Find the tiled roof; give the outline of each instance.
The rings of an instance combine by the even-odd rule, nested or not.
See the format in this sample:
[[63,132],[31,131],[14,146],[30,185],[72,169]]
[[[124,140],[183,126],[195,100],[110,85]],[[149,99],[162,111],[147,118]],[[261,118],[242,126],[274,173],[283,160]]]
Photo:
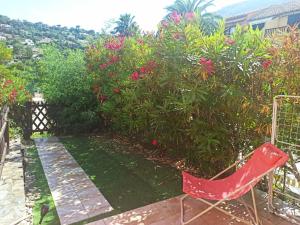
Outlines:
[[242,20],[244,19],[250,21],[257,20],[265,18],[270,17],[287,14],[291,14],[294,12],[300,12],[300,0],[294,0],[283,4],[273,5],[263,9],[251,12],[238,15],[231,17],[226,18],[226,23],[230,23],[228,24],[234,23],[238,20]]
[[257,11],[254,16],[250,18],[251,21],[265,18],[275,16],[287,14],[291,14],[289,13],[300,11],[300,0],[295,0],[283,4],[277,5],[272,5],[264,9]]

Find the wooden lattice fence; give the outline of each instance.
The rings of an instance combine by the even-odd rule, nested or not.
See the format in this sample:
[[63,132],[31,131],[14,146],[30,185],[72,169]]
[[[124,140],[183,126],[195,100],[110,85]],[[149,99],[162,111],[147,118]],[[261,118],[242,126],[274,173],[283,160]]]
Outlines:
[[23,134],[25,139],[29,139],[32,134],[36,132],[42,133],[45,132],[55,132],[56,127],[56,123],[52,117],[50,119],[49,112],[59,112],[59,108],[54,105],[49,104],[45,102],[28,102],[21,106],[14,106],[11,111],[12,117],[15,122],[17,126],[22,128]]
[[53,110],[50,108],[55,106],[51,105],[50,105],[44,102],[34,102],[31,104],[32,120],[32,133],[37,132],[41,132],[39,133],[53,131],[56,125],[56,122],[52,119],[49,116],[49,110]]

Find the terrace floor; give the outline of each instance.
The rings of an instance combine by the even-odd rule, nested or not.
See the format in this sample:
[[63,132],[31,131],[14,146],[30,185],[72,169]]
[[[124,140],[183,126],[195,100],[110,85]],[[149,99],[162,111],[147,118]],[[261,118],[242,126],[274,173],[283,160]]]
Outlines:
[[[114,216],[90,223],[87,225],[119,225],[123,224],[130,225],[180,225],[180,196],[173,198],[149,205]],[[256,191],[256,197],[258,208],[258,212],[263,225],[292,225],[293,223],[287,221],[275,215],[268,212],[266,202],[268,202],[264,193]],[[216,210],[212,210],[198,219],[190,223],[189,225],[241,225],[245,223],[238,222],[230,217]],[[188,197],[185,201],[185,211],[187,219],[191,217],[207,207],[204,203],[198,201]],[[244,208],[235,203],[223,207],[229,207],[230,211],[237,215],[242,217],[245,219],[249,218],[249,217]],[[250,202],[250,196],[246,196],[244,201]]]

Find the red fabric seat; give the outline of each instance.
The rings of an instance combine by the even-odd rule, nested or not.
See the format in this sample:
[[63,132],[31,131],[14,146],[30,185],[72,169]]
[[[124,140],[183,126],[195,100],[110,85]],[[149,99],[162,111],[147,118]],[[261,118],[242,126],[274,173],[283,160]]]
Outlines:
[[[240,168],[236,172],[229,176],[223,179],[213,180],[209,180],[195,177],[185,172],[182,173],[183,177],[183,192],[195,198],[201,198],[211,200],[221,200],[226,198],[229,200],[238,198],[246,193],[254,186],[260,181],[261,176],[273,168],[274,169],[281,166],[285,164],[288,159],[288,155],[273,145],[269,143],[265,143],[254,151],[254,152],[250,159]],[[229,197],[226,197],[235,191],[239,188],[256,179],[256,181],[251,184],[246,186],[236,193]]]

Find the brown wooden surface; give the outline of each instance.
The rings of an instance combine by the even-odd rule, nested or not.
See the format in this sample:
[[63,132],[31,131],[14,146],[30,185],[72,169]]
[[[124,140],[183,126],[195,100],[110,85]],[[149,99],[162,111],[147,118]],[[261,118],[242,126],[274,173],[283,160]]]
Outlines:
[[16,105],[12,107],[11,112],[11,118],[13,119],[17,126],[21,127],[23,133],[24,139],[30,139],[30,137],[34,132],[38,132],[42,133],[45,132],[54,131],[56,126],[56,122],[49,116],[49,112],[59,112],[59,108],[54,105],[49,104],[44,102],[27,102],[23,105]]
[[32,118],[32,133],[37,132],[45,132],[52,131],[55,125],[54,121],[51,120],[48,115],[49,107],[52,107],[48,104],[43,102],[33,102],[31,106]]
[[9,108],[5,106],[0,110],[0,178],[1,178],[4,162],[7,152],[8,154],[9,144],[9,125],[8,118]]
[[[159,202],[136,209],[114,216],[90,223],[87,225],[119,225],[123,224],[130,225],[180,225],[180,196]],[[258,209],[258,213],[263,225],[290,225],[294,224],[275,215],[267,211],[267,198],[265,193],[256,190],[256,194]],[[214,209],[205,214],[201,217],[190,223],[189,225],[244,225],[244,223],[239,222],[219,211]],[[190,218],[208,207],[207,205],[190,197],[185,201],[186,219]],[[224,205],[222,207],[234,214],[245,219],[249,219],[247,212],[243,206],[233,200],[230,204]],[[251,203],[251,197],[246,194],[245,199],[246,202]]]

